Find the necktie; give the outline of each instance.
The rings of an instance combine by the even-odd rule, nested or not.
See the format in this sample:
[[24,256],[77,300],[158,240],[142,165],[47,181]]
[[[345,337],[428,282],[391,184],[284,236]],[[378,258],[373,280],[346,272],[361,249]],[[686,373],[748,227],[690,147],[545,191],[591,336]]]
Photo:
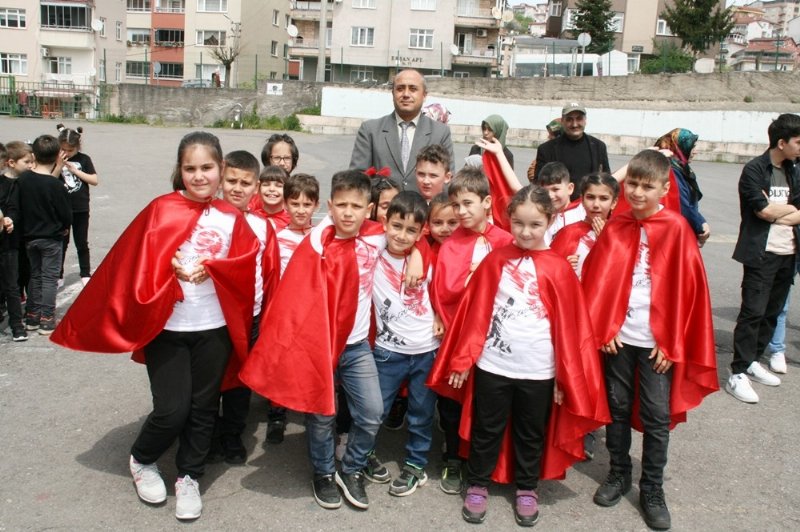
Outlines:
[[404,121],[400,123],[401,131],[401,145],[400,143],[401,151],[401,158],[403,166],[403,170],[405,171],[409,159],[410,151],[410,146],[409,139],[407,134],[409,126],[413,123]]

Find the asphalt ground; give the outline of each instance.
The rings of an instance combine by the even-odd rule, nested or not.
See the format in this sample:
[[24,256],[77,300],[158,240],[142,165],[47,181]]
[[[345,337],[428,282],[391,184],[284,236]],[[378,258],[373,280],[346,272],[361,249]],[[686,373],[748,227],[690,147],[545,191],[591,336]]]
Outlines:
[[[0,337],[0,530],[176,530],[252,530],[460,530],[475,529],[460,518],[461,497],[443,494],[438,488],[441,434],[435,431],[428,483],[406,499],[389,496],[386,485],[367,485],[371,509],[359,512],[346,504],[336,512],[322,509],[313,501],[302,416],[292,413],[285,441],[279,445],[265,445],[266,401],[255,396],[244,440],[250,454],[245,466],[210,465],[201,481],[204,505],[203,517],[187,525],[174,519],[174,448],[159,461],[170,494],[165,505],[147,506],[136,498],[127,463],[130,447],[151,405],[146,371],[124,355],[100,355],[67,351],[34,333],[26,343],[12,343],[7,334]],[[798,449],[800,438],[797,407],[800,402],[800,337],[796,321],[798,302],[792,301],[787,332],[789,371],[777,389],[754,384],[762,400],[757,406],[740,403],[722,391],[707,398],[672,434],[665,488],[675,530],[795,530],[800,529]],[[190,129],[84,123],[84,151],[94,158],[101,184],[92,190],[90,242],[94,267],[126,226],[150,199],[170,190],[169,180],[179,139]],[[714,233],[703,250],[711,291],[721,387],[727,377],[731,354],[732,331],[739,304],[740,267],[731,257],[738,225],[736,185],[741,165],[699,162],[693,165],[705,195],[701,205]],[[644,530],[636,486],[615,508],[601,508],[592,503],[592,495],[607,473],[608,455],[601,443],[594,461],[577,464],[563,481],[543,481],[539,488],[541,511],[540,530]],[[353,137],[293,134],[301,153],[298,170],[316,175],[323,184],[323,199],[329,192],[329,176],[348,165]],[[512,486],[492,486],[488,515],[483,529],[514,529]],[[55,121],[1,118],[2,141],[33,139],[41,133],[55,134]],[[246,149],[258,155],[270,131],[215,130],[225,150]],[[403,456],[404,433],[380,431],[377,454],[396,475]],[[80,289],[75,250],[70,246],[66,267],[66,284],[57,297],[60,316]],[[522,176],[535,150],[514,148],[518,173]],[[634,478],[638,478],[641,437],[634,436]],[[457,161],[467,155],[469,144],[456,145]],[[610,157],[614,168],[624,163],[625,157]]]

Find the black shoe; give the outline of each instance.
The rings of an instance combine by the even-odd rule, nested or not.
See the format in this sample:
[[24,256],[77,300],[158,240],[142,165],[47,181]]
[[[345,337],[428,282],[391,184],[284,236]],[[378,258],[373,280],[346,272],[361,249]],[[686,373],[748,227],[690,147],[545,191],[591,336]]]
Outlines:
[[283,442],[286,425],[285,421],[279,420],[268,422],[266,436],[266,442],[273,444],[279,444]]
[[362,471],[363,475],[371,482],[379,484],[383,484],[391,481],[391,476],[387,468],[378,460],[373,451],[367,455],[367,464]]
[[342,502],[336,483],[332,474],[326,475],[315,475],[312,485],[315,499],[320,506],[326,509],[336,509],[340,507]]
[[584,454],[586,460],[591,460],[595,457],[596,438],[594,433],[589,433],[584,436]]
[[631,488],[631,478],[625,476],[621,473],[617,471],[611,471],[602,485],[596,491],[592,500],[600,506],[609,507],[617,504],[621,499]]
[[17,342],[22,342],[28,340],[28,336],[24,326],[20,325],[20,326],[12,328],[12,341]]
[[246,462],[247,451],[243,444],[240,436],[228,434],[221,436],[221,445],[223,449],[225,462],[230,465],[240,465]]
[[389,413],[383,423],[384,428],[394,431],[402,429],[404,424],[407,410],[407,399],[398,397],[393,404]]
[[40,335],[49,336],[55,330],[56,326],[56,321],[54,317],[46,317],[42,316],[40,320],[40,325],[38,331]]
[[668,530],[671,526],[671,517],[665,501],[664,493],[662,487],[658,487],[647,490],[641,490],[639,500],[645,522],[650,529],[661,530]]
[[346,499],[354,506],[361,509],[368,509],[369,503],[364,486],[364,478],[361,472],[357,472],[349,474],[341,472],[336,472],[335,477],[336,483],[341,487]]
[[38,330],[40,326],[40,316],[32,313],[28,313],[25,320],[26,329],[30,331],[34,330]]

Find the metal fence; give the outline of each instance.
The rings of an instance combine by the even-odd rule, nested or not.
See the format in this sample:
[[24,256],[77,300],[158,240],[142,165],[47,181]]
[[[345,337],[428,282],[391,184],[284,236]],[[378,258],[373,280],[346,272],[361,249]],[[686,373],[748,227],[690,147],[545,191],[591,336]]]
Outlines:
[[110,88],[104,84],[96,85],[78,85],[71,83],[50,81],[42,82],[22,82],[11,76],[1,76],[0,81],[0,114],[15,116],[60,119],[98,119],[108,114]]

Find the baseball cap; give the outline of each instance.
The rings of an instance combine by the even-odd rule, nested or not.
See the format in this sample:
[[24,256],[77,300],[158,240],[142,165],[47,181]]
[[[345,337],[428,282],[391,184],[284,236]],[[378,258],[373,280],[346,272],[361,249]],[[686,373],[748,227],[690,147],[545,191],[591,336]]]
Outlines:
[[570,102],[565,105],[562,109],[562,117],[572,112],[576,112],[576,111],[581,113],[586,114],[586,110],[584,106],[579,102]]

